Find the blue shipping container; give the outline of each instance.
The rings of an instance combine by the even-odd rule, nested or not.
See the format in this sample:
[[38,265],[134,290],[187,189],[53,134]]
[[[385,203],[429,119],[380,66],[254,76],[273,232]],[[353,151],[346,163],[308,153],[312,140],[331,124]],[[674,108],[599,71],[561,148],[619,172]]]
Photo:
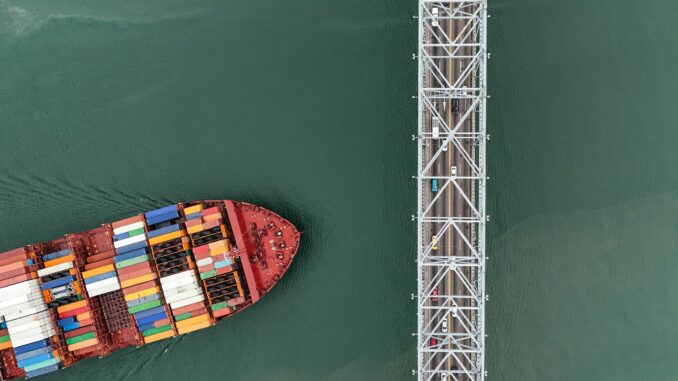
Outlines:
[[179,209],[178,208],[176,204],[150,211],[146,213],[145,212],[146,219],[156,216],[169,213],[171,212],[175,212]]

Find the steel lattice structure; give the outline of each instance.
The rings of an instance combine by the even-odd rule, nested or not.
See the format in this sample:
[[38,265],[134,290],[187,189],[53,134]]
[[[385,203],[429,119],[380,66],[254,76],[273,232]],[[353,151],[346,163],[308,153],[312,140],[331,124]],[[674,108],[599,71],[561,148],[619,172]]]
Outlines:
[[486,132],[486,65],[488,56],[486,38],[487,0],[466,1],[460,0],[419,0],[418,15],[418,135],[418,192],[417,237],[418,259],[418,380],[440,380],[444,374],[451,380],[485,380],[485,368],[485,225],[488,218],[485,208],[486,176],[486,143],[489,138]]

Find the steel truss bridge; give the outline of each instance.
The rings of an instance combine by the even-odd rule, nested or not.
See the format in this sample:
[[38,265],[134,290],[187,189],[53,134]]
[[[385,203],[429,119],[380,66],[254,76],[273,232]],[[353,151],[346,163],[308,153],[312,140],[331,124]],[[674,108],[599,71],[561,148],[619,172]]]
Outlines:
[[415,218],[417,222],[418,276],[418,331],[417,335],[418,369],[413,371],[420,380],[485,380],[485,308],[487,297],[485,289],[485,230],[488,219],[486,212],[486,143],[490,136],[486,132],[486,71],[488,55],[486,38],[487,14],[487,0],[466,1],[460,0],[418,0],[418,51],[414,58],[418,60],[418,134],[412,137],[418,142],[418,210]]

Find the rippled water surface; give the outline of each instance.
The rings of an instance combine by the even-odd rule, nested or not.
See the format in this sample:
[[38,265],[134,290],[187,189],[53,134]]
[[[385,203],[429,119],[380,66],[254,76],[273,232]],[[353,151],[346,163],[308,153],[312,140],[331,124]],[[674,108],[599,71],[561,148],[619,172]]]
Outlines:
[[[118,352],[104,359],[86,361],[43,380],[227,379],[232,380],[413,380],[415,305],[408,297],[415,288],[414,246],[415,228],[409,216],[415,212],[415,147],[408,137],[416,131],[415,66],[411,56],[416,44],[415,0],[117,1],[106,6],[89,1],[0,1],[0,248],[9,248],[81,230],[175,201],[223,197],[257,202],[283,214],[304,230],[301,252],[290,272],[272,293],[248,311],[213,328],[145,347]],[[662,0],[649,3],[626,1],[490,0],[490,183],[488,361],[490,380],[673,380],[678,372],[676,282],[678,193],[678,135],[675,115],[678,51],[675,41],[678,3]]]
[[408,1],[162,1],[116,1],[108,7],[88,1],[0,1],[0,248],[9,248],[85,229],[175,201],[211,198],[232,198],[259,203],[283,214],[304,230],[302,248],[290,272],[272,293],[250,310],[211,329],[141,348],[122,351],[101,360],[88,360],[44,380],[138,379],[311,380],[341,380],[410,379],[414,360],[412,332],[415,328],[415,307],[409,297],[415,286],[414,256],[414,185],[409,178],[415,171],[415,146],[410,139],[415,119],[415,72],[411,54],[416,43],[413,7]]

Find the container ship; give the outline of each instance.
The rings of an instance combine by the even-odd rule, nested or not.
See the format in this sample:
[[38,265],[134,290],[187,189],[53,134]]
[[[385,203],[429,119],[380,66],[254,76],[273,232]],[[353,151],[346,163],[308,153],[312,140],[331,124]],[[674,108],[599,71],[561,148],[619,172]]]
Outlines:
[[274,212],[252,204],[228,200],[206,200],[168,206],[80,233],[72,234],[47,242],[34,244],[0,253],[0,380],[37,376],[58,370],[88,357],[100,357],[129,346],[140,346],[206,328],[249,307],[270,291],[289,267],[299,246],[300,233],[291,223]]

